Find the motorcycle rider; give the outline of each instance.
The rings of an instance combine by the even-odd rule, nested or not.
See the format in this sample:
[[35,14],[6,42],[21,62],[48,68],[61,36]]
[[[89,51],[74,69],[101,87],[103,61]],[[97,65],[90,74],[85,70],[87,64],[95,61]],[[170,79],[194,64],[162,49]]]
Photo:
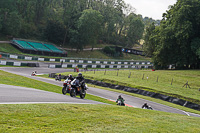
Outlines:
[[77,77],[75,78],[79,80],[79,84],[80,84],[82,88],[86,89],[85,86],[85,80],[83,76],[82,77],[82,73],[79,73]]
[[73,78],[72,74],[69,74],[68,76],[68,80],[74,81],[72,80],[74,80],[74,76]]
[[143,103],[145,104],[141,107],[144,109],[150,109],[152,108],[148,105],[146,104],[148,103]]
[[[117,101],[115,102],[118,103],[118,101],[121,101],[121,105],[125,105],[124,102],[125,100],[121,97],[123,96],[119,95]],[[117,104],[117,105],[118,105],[119,104]]]
[[36,75],[36,71],[33,71],[32,74],[32,76],[35,76]]

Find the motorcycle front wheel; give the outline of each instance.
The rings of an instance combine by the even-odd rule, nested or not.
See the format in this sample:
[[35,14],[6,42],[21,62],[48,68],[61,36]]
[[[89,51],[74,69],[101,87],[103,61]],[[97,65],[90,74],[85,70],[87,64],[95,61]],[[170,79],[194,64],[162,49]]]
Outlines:
[[67,92],[66,87],[63,87],[62,90],[63,95],[66,95]]
[[81,90],[80,93],[80,98],[83,99],[85,98],[86,92],[86,91]]
[[76,90],[75,89],[71,89],[70,94],[71,97],[75,97],[76,95]]

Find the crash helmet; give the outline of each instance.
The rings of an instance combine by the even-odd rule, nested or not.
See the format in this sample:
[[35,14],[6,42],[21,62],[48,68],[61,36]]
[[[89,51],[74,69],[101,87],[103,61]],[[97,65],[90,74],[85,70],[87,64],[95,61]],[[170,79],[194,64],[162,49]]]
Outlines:
[[69,78],[72,78],[72,74],[69,74]]
[[122,98],[120,94],[118,97],[118,98]]
[[79,72],[78,77],[82,77],[82,73],[80,73]]

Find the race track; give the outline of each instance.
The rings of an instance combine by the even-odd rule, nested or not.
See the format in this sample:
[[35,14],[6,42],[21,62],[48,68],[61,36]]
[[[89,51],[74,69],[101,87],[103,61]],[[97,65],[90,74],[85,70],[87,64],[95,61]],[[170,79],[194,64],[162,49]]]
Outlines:
[[[86,95],[86,99],[72,98],[69,96],[63,96],[65,95],[50,92],[40,91],[34,91],[33,96],[32,98],[29,98],[29,95],[33,92],[29,92],[35,90],[35,89],[26,88],[22,88],[10,86],[10,90],[6,91],[4,90],[6,89],[0,89],[0,96],[4,98],[0,98],[0,102],[1,104],[18,102],[33,103],[78,103],[97,104],[101,104],[98,102],[96,102],[88,100]],[[100,89],[96,88],[89,87],[87,93],[90,94],[104,98],[105,98],[109,100],[114,101],[117,99],[118,95],[123,95],[121,96],[125,99],[125,103],[129,105],[137,108],[141,108],[142,105],[146,102],[155,110],[173,113],[176,113],[191,116],[200,117],[200,115],[195,114],[191,113],[185,112],[181,110],[169,107],[164,105],[149,101],[139,98],[128,95],[122,94],[115,92]],[[35,76],[30,76],[30,75],[32,71],[37,71],[38,75],[39,74],[60,73],[68,71],[74,71],[71,69],[52,69],[43,67],[37,68],[24,68],[18,67],[20,68],[14,67],[16,68],[10,67],[2,67],[4,68],[0,68],[0,70],[3,70],[12,73],[20,75],[45,82],[56,85],[61,86],[61,90],[62,88],[62,84],[63,82],[56,81],[52,79],[43,78]],[[14,94],[9,92],[11,91],[11,90],[15,90],[15,93],[20,92],[18,93],[25,94],[21,97],[18,96],[18,97]],[[14,99],[10,97],[20,98],[18,99]],[[22,99],[26,99],[25,101],[21,101]],[[38,96],[37,93],[42,93]],[[0,85],[0,88],[2,88],[2,85]],[[56,96],[52,98],[52,95]],[[25,95],[28,97],[24,97]],[[3,93],[1,92],[4,91]],[[41,98],[43,97],[44,99]]]
[[61,94],[45,91],[34,89],[30,88],[22,87],[7,85],[0,84],[0,104],[24,104],[43,103],[61,103],[80,104],[104,104],[102,103],[85,99],[75,98],[71,98],[70,96],[66,96]]

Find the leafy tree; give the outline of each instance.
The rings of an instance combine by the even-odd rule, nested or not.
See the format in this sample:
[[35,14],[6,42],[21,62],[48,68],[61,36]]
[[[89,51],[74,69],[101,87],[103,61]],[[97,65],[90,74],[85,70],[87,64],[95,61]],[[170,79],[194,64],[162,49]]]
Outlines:
[[145,36],[144,41],[145,41],[144,45],[144,49],[147,56],[153,56],[154,50],[155,52],[156,44],[160,44],[156,41],[158,41],[157,38],[158,38],[157,36],[159,31],[159,27],[156,27],[154,23],[153,23],[151,24],[150,25],[150,26],[146,28]]
[[105,48],[104,46],[103,52],[104,52],[109,55],[114,56],[116,53],[115,49],[112,48],[108,46],[106,46]]
[[3,0],[1,1],[0,2],[0,30],[2,30],[2,34],[3,33],[7,35],[19,36],[17,35],[19,34],[21,27],[21,17],[16,10],[16,1],[12,0]]
[[199,42],[198,44],[200,33],[200,1],[198,0],[178,0],[178,1],[173,7],[172,5],[170,10],[163,14],[163,18],[161,22],[161,25],[156,28],[146,36],[146,44],[149,49],[152,45],[152,43],[155,43],[155,49],[153,49],[153,54],[154,64],[158,67],[164,68],[168,65],[173,64],[175,64],[177,68],[198,68],[200,67],[199,62],[200,64],[199,51]]
[[22,27],[21,26],[21,17],[16,13],[18,12],[13,12],[9,13],[9,14],[4,22],[3,32],[8,35],[12,35],[13,36],[18,37],[19,34]]
[[143,21],[140,19],[142,18],[136,17],[135,18],[133,14],[131,14],[128,19],[129,19],[129,25],[128,25],[129,27],[127,31],[128,44],[132,46],[133,45],[137,43],[137,45],[142,37],[143,37],[144,27]]
[[81,38],[83,45],[90,44],[92,47],[93,48],[96,43],[97,43],[98,39],[99,36],[101,31],[102,25],[103,16],[97,11],[92,9],[88,9],[83,11],[81,17],[79,18],[78,25],[79,32],[81,36],[80,38]]
[[65,29],[64,25],[57,21],[56,22],[54,21],[49,21],[46,28],[45,33],[46,38],[50,41],[57,44],[62,44],[63,42],[64,37],[65,33]]
[[191,50],[198,56],[199,56],[200,59],[200,38],[194,38],[191,43]]
[[127,42],[131,46],[135,42],[137,34],[133,34],[137,31],[140,31],[139,28],[142,29],[143,25],[138,25],[137,16],[134,17],[134,21],[130,21],[129,17],[131,13],[134,13],[135,9],[125,3],[124,0],[0,0],[0,30],[1,34],[10,35],[17,37],[31,39],[47,40],[52,42],[61,44],[66,45],[72,45],[74,44],[81,49],[86,45],[90,45],[93,47],[99,39],[106,43],[110,43],[118,45],[126,46]]

